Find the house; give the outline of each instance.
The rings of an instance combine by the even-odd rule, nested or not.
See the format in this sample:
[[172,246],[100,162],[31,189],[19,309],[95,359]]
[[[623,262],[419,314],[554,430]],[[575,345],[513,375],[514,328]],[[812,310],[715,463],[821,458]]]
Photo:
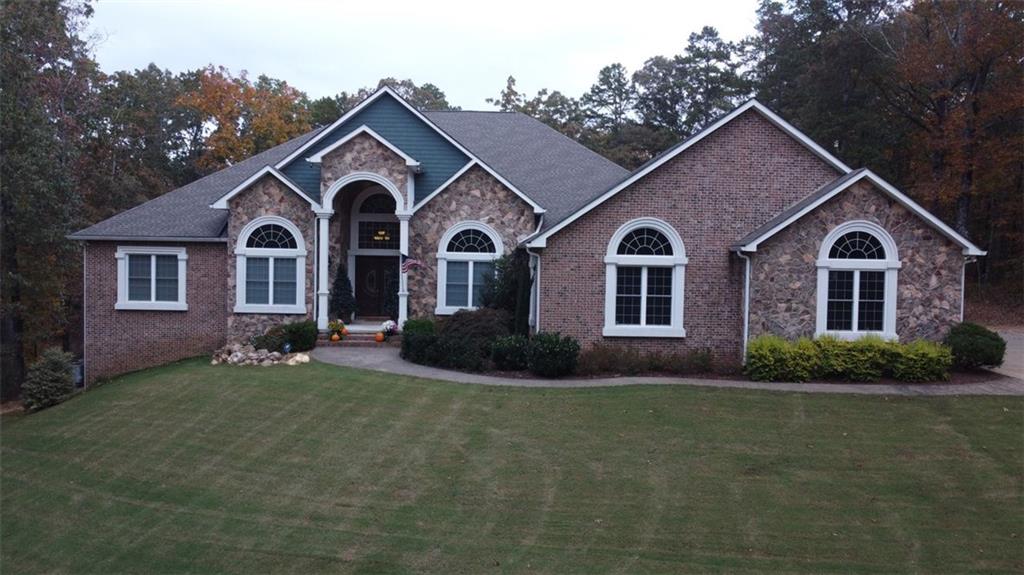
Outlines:
[[[631,173],[531,118],[518,113],[416,110],[390,89],[382,88],[329,126],[311,132],[69,236],[84,243],[85,363],[89,380],[207,352],[230,341],[244,340],[278,323],[310,318],[326,329],[331,285],[344,262],[362,317],[398,319],[448,314],[479,305],[482,283],[500,256],[519,248],[528,251],[534,278],[530,319],[533,329],[571,334],[585,345],[608,340],[649,350],[711,349],[721,362],[738,363],[749,339],[765,332],[792,337],[829,333],[848,338],[872,332],[893,339],[937,338],[962,317],[964,264],[985,253],[870,170],[852,169],[757,101],[750,101]],[[425,264],[413,269],[400,265],[405,257]]]

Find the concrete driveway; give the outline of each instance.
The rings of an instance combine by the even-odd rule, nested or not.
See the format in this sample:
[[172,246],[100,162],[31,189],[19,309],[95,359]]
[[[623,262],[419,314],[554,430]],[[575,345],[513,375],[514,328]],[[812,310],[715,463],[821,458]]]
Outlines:
[[1020,379],[1024,379],[1024,328],[1018,327],[1011,328],[997,328],[996,331],[1007,341],[1007,346],[1003,365],[999,368],[993,370],[1000,374]]

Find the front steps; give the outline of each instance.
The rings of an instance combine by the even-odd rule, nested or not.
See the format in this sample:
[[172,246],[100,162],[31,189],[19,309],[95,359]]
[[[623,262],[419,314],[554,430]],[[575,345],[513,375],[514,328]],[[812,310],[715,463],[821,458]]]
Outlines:
[[346,325],[350,334],[338,342],[331,341],[326,333],[319,334],[317,342],[317,346],[329,347],[377,347],[398,344],[400,341],[400,335],[391,336],[387,341],[379,343],[375,341],[375,335],[379,332],[382,321],[357,321]]

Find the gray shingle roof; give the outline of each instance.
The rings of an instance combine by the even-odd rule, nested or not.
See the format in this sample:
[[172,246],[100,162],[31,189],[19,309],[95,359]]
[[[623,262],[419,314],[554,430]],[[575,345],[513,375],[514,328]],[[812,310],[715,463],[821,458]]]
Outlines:
[[774,217],[733,244],[734,249],[746,246],[802,210],[806,207],[814,203],[820,198],[828,194],[837,188],[843,186],[846,182],[859,176],[868,170],[861,168],[843,175],[825,184],[810,194],[791,205]]
[[265,166],[275,164],[306,142],[320,130],[317,129],[254,156],[239,163],[197,180],[73,234],[68,237],[78,240],[113,238],[179,239],[188,240],[219,238],[225,235],[228,212],[224,210],[209,208],[210,204]]
[[[458,111],[454,112],[425,112],[428,119],[487,164],[527,196],[546,210],[545,223],[560,221],[628,175],[628,171],[535,119],[519,113]],[[73,239],[133,238],[162,239],[209,239],[224,237],[228,215],[226,210],[211,209],[209,205],[266,165],[274,165],[298,148],[316,134],[315,130],[225,169],[205,177],[71,235]]]
[[546,210],[545,227],[562,220],[627,176],[628,171],[532,117],[520,113],[459,111],[455,112],[425,112],[427,118],[505,178],[522,192]]

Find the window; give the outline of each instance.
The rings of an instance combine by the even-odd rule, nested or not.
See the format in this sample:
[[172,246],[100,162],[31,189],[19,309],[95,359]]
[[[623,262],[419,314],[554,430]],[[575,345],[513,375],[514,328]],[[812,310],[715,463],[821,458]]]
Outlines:
[[869,222],[856,221],[843,224],[831,232],[826,238],[819,253],[818,268],[818,291],[817,334],[830,334],[846,338],[855,338],[868,333],[872,333],[895,339],[895,321],[897,274],[900,267],[895,244],[890,236],[880,227]]
[[[350,221],[351,231],[350,255],[398,255],[401,245],[401,225],[396,215],[396,199],[380,186],[372,186],[359,195],[354,202],[354,211]],[[350,264],[350,271],[354,265],[354,259]]]
[[629,337],[685,337],[683,322],[684,273],[687,261],[683,244],[675,230],[665,222],[650,218],[643,218],[626,223],[612,236],[605,258],[606,276],[605,324],[602,335]]
[[289,221],[281,217],[267,216],[252,220],[239,235],[236,251],[236,313],[266,313],[305,314],[307,309],[304,302],[305,286],[305,259],[306,253],[301,232]]
[[464,222],[454,226],[446,232],[440,243],[438,254],[438,279],[437,314],[450,314],[460,309],[470,309],[480,307],[484,288],[488,277],[493,277],[495,272],[495,262],[504,252],[503,244],[500,237],[494,229],[480,222]]
[[186,297],[186,272],[187,256],[185,247],[167,247],[119,246],[116,252],[118,276],[118,291],[115,309],[124,310],[146,310],[179,311],[187,310]]

